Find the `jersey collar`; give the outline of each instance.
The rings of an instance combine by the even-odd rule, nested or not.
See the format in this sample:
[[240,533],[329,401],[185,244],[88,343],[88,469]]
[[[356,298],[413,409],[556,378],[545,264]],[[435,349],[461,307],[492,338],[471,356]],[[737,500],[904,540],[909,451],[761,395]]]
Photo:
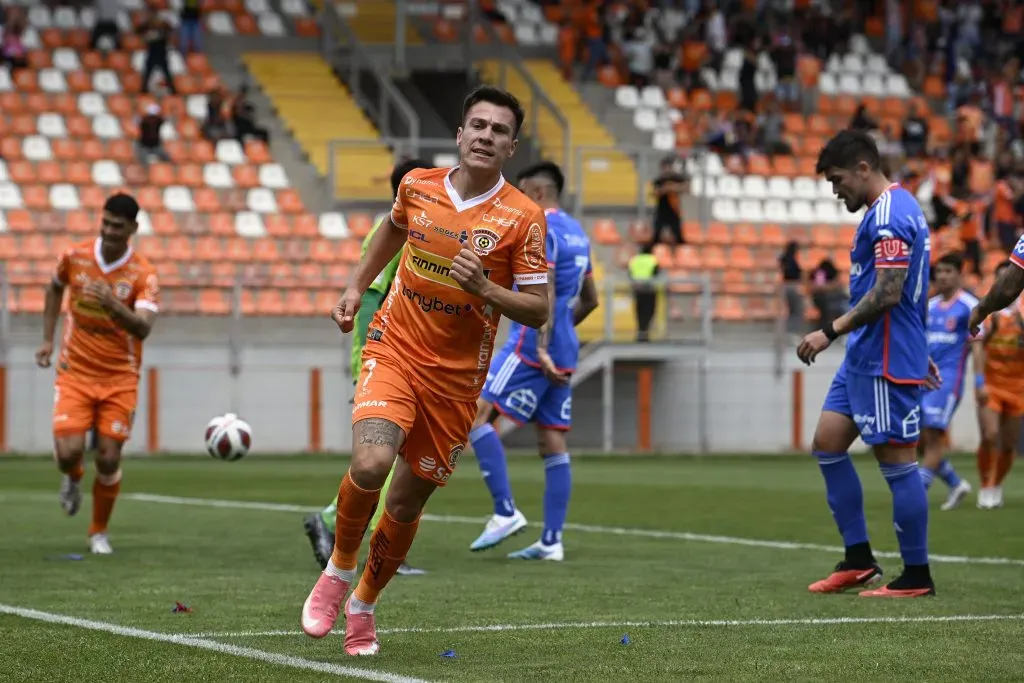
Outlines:
[[132,257],[133,251],[131,244],[129,244],[127,249],[121,257],[112,263],[108,263],[104,260],[102,252],[102,238],[96,238],[94,245],[94,257],[97,264],[102,273],[108,274],[125,265]]

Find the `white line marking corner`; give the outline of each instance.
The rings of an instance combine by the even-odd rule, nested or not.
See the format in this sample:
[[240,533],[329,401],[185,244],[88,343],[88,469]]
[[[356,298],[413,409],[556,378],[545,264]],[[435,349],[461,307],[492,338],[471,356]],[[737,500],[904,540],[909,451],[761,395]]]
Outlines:
[[0,614],[8,614],[28,619],[156,642],[161,642],[196,648],[295,669],[304,670],[367,681],[386,683],[429,683],[424,680],[383,672],[329,663],[246,647],[217,642],[200,635],[163,633],[59,614],[5,604],[0,604]]

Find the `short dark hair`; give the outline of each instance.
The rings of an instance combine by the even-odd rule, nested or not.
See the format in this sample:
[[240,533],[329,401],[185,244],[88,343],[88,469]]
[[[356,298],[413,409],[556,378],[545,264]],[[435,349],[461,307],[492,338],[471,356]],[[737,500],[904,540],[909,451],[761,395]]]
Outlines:
[[963,255],[958,252],[950,252],[942,256],[937,260],[936,265],[947,265],[956,269],[958,273],[962,272],[964,261]]
[[555,185],[558,195],[561,195],[564,189],[565,181],[564,175],[558,165],[550,161],[541,161],[522,170],[517,177],[517,184],[525,180],[537,177],[543,177],[551,182]]
[[851,130],[843,130],[830,139],[819,154],[815,173],[822,174],[831,168],[852,169],[862,162],[866,162],[871,169],[876,171],[881,169],[881,158],[874,138],[866,132]]
[[136,200],[130,195],[126,193],[116,193],[108,198],[103,207],[103,211],[128,221],[135,222],[137,218],[140,208]]
[[422,159],[407,159],[395,165],[390,177],[391,186],[393,191],[393,197],[397,196],[403,179],[410,171],[422,168],[433,168],[434,165]]
[[525,119],[525,113],[518,99],[508,91],[489,85],[480,85],[471,91],[464,100],[462,112],[462,121],[464,122],[469,111],[472,107],[481,102],[487,102],[502,107],[508,108],[513,114],[515,121],[515,128],[513,132],[513,138],[517,137]]

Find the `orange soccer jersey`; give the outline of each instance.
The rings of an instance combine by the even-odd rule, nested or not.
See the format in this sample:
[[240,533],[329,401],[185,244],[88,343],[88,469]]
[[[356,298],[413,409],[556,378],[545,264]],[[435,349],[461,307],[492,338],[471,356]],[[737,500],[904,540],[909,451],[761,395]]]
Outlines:
[[546,223],[542,210],[502,178],[490,191],[466,201],[460,198],[448,179],[452,169],[417,169],[405,176],[390,215],[396,226],[409,230],[407,241],[391,290],[369,327],[353,413],[353,422],[372,417],[384,418],[399,425],[406,432],[404,455],[417,474],[443,485],[465,444],[486,375],[498,329],[500,313],[460,287],[450,276],[450,265],[463,246],[476,252],[490,281],[509,290],[515,285],[545,284],[547,280]]
[[1019,302],[1004,310],[996,313],[985,322],[981,342],[985,348],[984,374],[989,397],[986,406],[1000,413],[1011,415],[1024,415],[1024,319]]
[[108,283],[115,297],[131,309],[158,310],[159,289],[155,271],[150,262],[130,248],[118,261],[106,264],[101,253],[101,239],[74,245],[59,257],[53,280],[68,289],[69,304],[57,367],[58,378],[54,408],[54,433],[83,433],[95,427],[100,434],[124,440],[128,437],[135,408],[137,384],[142,360],[142,342],[115,324],[100,306],[83,295],[84,286],[92,280],[102,280]]

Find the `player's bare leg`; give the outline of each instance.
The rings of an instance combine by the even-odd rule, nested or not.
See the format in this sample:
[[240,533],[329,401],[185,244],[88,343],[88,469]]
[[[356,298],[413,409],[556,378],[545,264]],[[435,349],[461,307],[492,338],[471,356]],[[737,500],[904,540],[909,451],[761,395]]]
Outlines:
[[[545,466],[544,529],[540,540],[524,549],[509,554],[508,558],[517,559],[556,561],[564,561],[564,549],[561,536],[566,513],[571,485],[568,450],[564,431],[537,426],[538,451]],[[563,475],[556,478],[552,478],[552,473]]]
[[405,434],[398,425],[382,418],[365,418],[353,424],[353,453],[350,467],[341,481],[338,496],[335,532],[335,548],[330,560],[303,606],[301,617],[302,628],[308,635],[318,638],[326,636],[333,628],[339,615],[342,603],[355,577],[359,549],[367,527],[379,502],[380,492],[405,439]]
[[97,440],[95,461],[96,473],[93,484],[92,517],[89,529],[90,549],[93,554],[109,554],[113,552],[107,534],[108,525],[119,493],[122,474],[120,465],[123,446],[123,441],[106,436],[100,435]]
[[940,476],[949,484],[949,476],[954,478],[946,501],[942,504],[941,509],[945,511],[955,509],[972,490],[970,484],[957,476],[951,465],[945,458],[947,436],[944,430],[933,428],[925,428],[922,432],[922,440],[923,454],[920,474],[927,490],[936,476]]
[[927,496],[920,476],[915,445],[885,444],[873,446],[873,452],[893,495],[893,521],[904,565],[904,571],[898,578],[879,588],[861,592],[861,597],[911,598],[935,595],[935,588],[930,574],[927,543],[928,509]]
[[345,606],[346,620],[345,652],[350,655],[374,655],[380,649],[376,633],[374,610],[380,593],[395,575],[402,564],[413,542],[424,506],[437,487],[434,483],[416,475],[403,457],[395,462],[392,483],[386,498],[384,512],[371,538],[369,554],[358,584]]
[[470,435],[470,442],[473,447],[485,482],[494,500],[494,512],[486,522],[484,531],[471,543],[470,551],[480,551],[492,548],[509,538],[522,532],[528,524],[526,517],[515,505],[508,479],[504,450],[497,430],[500,428],[501,413],[488,401],[482,398],[477,401],[477,413]]
[[978,419],[980,434],[980,441],[977,453],[977,465],[979,473],[980,483],[977,505],[978,509],[993,509],[995,497],[995,466],[998,455],[1000,443],[1000,427],[1001,417],[999,413],[987,406],[980,406],[978,410]]
[[57,466],[62,475],[59,500],[62,508],[68,516],[73,516],[78,512],[82,499],[80,485],[84,472],[83,462],[86,445],[85,433],[56,436],[54,440],[54,458]]
[[879,580],[883,572],[875,560],[869,544],[863,507],[863,494],[860,481],[847,450],[858,437],[858,428],[851,417],[825,409],[820,416],[812,443],[812,453],[816,458],[825,480],[828,504],[844,542],[845,556],[829,576],[810,585],[809,590],[816,593],[835,593],[866,586]]

